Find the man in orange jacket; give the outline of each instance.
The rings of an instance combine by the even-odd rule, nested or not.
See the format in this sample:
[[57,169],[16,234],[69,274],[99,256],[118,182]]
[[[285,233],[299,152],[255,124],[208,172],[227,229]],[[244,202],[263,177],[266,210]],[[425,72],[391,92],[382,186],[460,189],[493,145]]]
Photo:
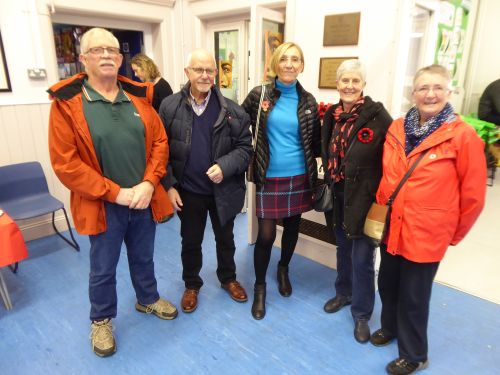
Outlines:
[[168,145],[165,131],[160,119],[151,105],[153,87],[150,83],[138,84],[117,74],[123,59],[119,49],[119,42],[109,31],[94,27],[82,36],[80,60],[85,67],[86,73],[78,74],[51,87],[48,91],[55,99],[51,108],[49,128],[49,147],[52,166],[59,179],[71,192],[71,208],[76,230],[82,234],[88,234],[90,239],[90,265],[89,288],[92,349],[100,357],[112,355],[116,350],[111,321],[117,314],[116,271],[122,243],[126,244],[130,272],[137,299],[135,307],[139,312],[152,313],[162,319],[175,319],[178,310],[169,302],[159,297],[154,270],[153,256],[156,222],[166,221],[174,213],[167,194],[159,181],[165,175],[168,156]]

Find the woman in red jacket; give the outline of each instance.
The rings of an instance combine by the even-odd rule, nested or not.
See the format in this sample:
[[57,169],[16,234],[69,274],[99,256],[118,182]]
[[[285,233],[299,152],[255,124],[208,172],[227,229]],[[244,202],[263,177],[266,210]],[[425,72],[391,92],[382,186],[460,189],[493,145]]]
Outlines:
[[484,144],[471,126],[463,122],[448,102],[451,92],[449,88],[451,79],[448,71],[440,65],[432,65],[421,69],[416,73],[413,84],[413,98],[415,105],[404,117],[393,122],[388,131],[384,146],[383,161],[383,175],[377,194],[377,202],[384,205],[408,169],[422,153],[426,153],[397,195],[392,206],[389,231],[381,248],[381,262],[378,280],[379,291],[382,303],[381,328],[372,334],[370,341],[377,346],[387,345],[394,337],[398,339],[399,357],[387,365],[386,369],[389,374],[410,374],[428,366],[427,327],[432,284],[439,265],[449,245],[456,245],[462,240],[478,217],[484,205],[486,185],[486,163],[484,155]]

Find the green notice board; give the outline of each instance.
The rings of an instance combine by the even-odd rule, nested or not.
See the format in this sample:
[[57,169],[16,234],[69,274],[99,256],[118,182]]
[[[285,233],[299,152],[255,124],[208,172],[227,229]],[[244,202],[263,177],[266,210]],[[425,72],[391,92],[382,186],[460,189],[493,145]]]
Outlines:
[[462,63],[462,59],[470,9],[470,0],[447,0],[440,3],[440,19],[438,25],[438,35],[434,61],[448,68],[452,75],[452,85],[457,86],[459,74]]

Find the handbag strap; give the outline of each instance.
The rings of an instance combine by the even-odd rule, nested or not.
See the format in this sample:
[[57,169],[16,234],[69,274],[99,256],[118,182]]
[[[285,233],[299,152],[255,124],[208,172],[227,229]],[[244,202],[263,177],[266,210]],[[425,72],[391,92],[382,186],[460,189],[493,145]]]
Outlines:
[[261,113],[262,103],[265,95],[266,87],[263,83],[261,90],[261,93],[259,103],[257,116],[256,123],[256,127],[255,134],[252,138],[252,145],[254,152],[255,152],[257,141],[258,134],[259,130],[260,117]]
[[416,167],[418,163],[422,160],[425,155],[429,150],[430,149],[428,149],[421,153],[421,154],[413,164],[411,167],[405,174],[394,191],[389,198],[386,204],[389,206],[391,206],[396,197],[403,185],[412,173]]

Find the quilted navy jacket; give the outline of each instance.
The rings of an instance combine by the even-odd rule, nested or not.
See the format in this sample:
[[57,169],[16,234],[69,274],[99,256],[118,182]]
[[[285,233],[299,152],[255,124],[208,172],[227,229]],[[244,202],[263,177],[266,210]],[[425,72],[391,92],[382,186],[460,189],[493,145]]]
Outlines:
[[[248,115],[244,112],[242,108],[232,101],[224,97],[218,89],[214,87],[211,95],[217,95],[221,109],[217,120],[213,127],[212,162],[218,164],[223,173],[224,179],[220,184],[214,184],[214,196],[221,225],[223,225],[241,211],[244,203],[246,185],[245,184],[245,173],[252,155],[251,136],[249,129],[250,124]],[[191,140],[193,120],[193,111],[189,100],[190,94],[190,83],[188,82],[181,91],[164,99],[160,107],[159,113],[165,127],[170,149],[170,159],[167,168],[167,175],[162,182],[166,189],[176,185],[182,180],[186,163],[191,149]]]

